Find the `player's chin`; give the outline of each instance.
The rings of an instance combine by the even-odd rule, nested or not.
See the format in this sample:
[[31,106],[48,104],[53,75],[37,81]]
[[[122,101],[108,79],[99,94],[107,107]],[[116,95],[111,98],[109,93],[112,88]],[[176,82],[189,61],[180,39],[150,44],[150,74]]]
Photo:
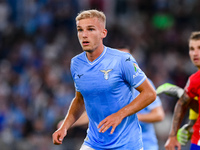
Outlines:
[[87,52],[91,52],[94,51],[90,48],[83,48],[83,51]]

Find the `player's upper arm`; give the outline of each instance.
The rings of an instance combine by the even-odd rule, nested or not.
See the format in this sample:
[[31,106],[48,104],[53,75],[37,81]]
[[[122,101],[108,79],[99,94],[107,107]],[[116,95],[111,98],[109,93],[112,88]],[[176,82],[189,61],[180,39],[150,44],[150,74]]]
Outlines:
[[141,92],[145,93],[145,95],[153,99],[154,100],[155,100],[157,95],[156,96],[156,91],[155,90],[150,83],[147,78],[146,78],[143,83],[139,85],[136,89],[141,93]]
[[151,92],[152,92],[152,93],[155,97],[156,99],[156,92],[152,85],[150,83],[147,78],[143,81],[145,82],[143,82],[136,88],[141,94],[142,91]]

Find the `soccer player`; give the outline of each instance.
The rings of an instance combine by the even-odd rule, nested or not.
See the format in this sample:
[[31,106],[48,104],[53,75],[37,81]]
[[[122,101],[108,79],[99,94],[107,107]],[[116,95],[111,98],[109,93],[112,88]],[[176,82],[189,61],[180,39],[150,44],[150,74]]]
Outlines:
[[[176,149],[181,150],[181,146],[177,139],[177,132],[179,128],[186,111],[188,109],[189,105],[193,105],[191,106],[197,113],[198,109],[198,102],[200,101],[196,101],[193,99],[197,96],[199,100],[200,96],[200,32],[192,32],[192,33],[189,40],[189,55],[191,60],[193,64],[197,67],[198,71],[190,76],[185,87],[184,92],[180,99],[178,101],[176,105],[171,130],[167,141],[165,145],[166,150],[174,150]],[[200,142],[199,144],[200,138],[200,133],[199,135],[200,127],[200,117],[198,116],[197,120],[193,127],[194,132],[193,132],[191,140],[191,145],[190,150],[195,150],[200,149]]]
[[[157,150],[159,149],[158,142],[153,124],[153,123],[161,121],[164,119],[164,112],[160,98],[157,96],[155,101],[137,113],[137,116],[142,129],[142,136],[143,146],[144,150]],[[88,118],[87,113],[84,112],[80,118],[72,125],[74,126],[78,126],[85,125],[89,123],[89,119]],[[133,88],[132,90],[133,96],[134,98],[138,96],[139,92]],[[130,53],[130,49],[128,48],[119,48],[120,51],[122,51]],[[149,78],[149,81],[154,88],[155,90],[155,87],[152,81]],[[58,127],[59,128],[63,120],[59,122]]]
[[[177,135],[177,139],[180,144],[184,146],[185,145],[186,145],[189,140],[190,140],[193,133],[193,126],[195,123],[198,117],[198,113],[194,111],[194,110],[190,108],[189,113],[189,119],[188,123],[184,125],[178,130]],[[161,85],[156,89],[157,96],[158,95],[163,93],[170,96],[179,98],[183,95],[184,91],[185,90],[177,86],[170,83],[165,83]],[[195,97],[194,100],[198,100],[198,97]]]
[[[107,47],[102,43],[107,34],[105,27],[106,18],[103,12],[95,10],[85,10],[78,14],[76,21],[78,36],[79,41],[84,52],[71,59],[71,73],[75,83],[76,93],[75,97],[72,102],[68,112],[60,128],[53,133],[52,138],[54,144],[62,144],[63,138],[67,135],[67,131],[86,109],[89,120],[89,126],[87,131],[87,135],[81,148],[81,150],[98,150],[102,149],[117,150],[142,150],[143,148],[141,129],[137,118],[136,113],[147,106],[154,101],[156,97],[156,93],[143,72],[138,66],[134,58],[129,54]],[[140,93],[134,100],[131,91],[132,87],[136,88]]]

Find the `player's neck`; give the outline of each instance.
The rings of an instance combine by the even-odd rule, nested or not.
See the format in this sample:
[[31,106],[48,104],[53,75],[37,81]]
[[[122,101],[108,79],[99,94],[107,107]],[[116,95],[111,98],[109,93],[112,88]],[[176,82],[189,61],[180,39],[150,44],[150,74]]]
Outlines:
[[101,45],[94,50],[90,52],[86,52],[86,55],[89,61],[92,62],[99,57],[102,53],[104,49],[104,45],[103,44]]

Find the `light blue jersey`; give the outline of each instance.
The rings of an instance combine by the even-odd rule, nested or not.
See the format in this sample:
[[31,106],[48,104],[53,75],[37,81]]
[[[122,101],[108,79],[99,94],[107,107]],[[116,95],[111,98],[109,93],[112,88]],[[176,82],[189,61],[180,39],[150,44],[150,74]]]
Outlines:
[[[140,121],[139,123],[140,123],[142,129],[142,133],[143,145],[144,150],[157,150],[159,149],[158,144],[157,138],[155,132],[153,123],[148,123]],[[162,105],[160,98],[157,96],[155,101],[137,113],[140,114],[145,114],[150,112],[155,108]],[[133,89],[132,90],[134,97],[135,97],[140,93],[137,90]],[[154,88],[155,90],[155,87],[152,81],[149,78],[149,80],[151,84]]]
[[71,62],[71,71],[75,84],[76,90],[80,92],[83,96],[85,105],[89,120],[89,126],[87,132],[87,136],[84,142],[84,144],[96,150],[103,150],[107,149],[112,150],[131,150],[137,150],[141,149],[143,145],[142,143],[141,128],[138,121],[136,114],[134,114],[123,119],[121,123],[117,126],[113,134],[110,134],[112,128],[110,128],[104,133],[100,133],[97,127],[100,122],[108,116],[116,112],[128,104],[133,100],[133,96],[131,91],[131,87],[137,88],[146,78],[145,74],[140,69],[137,65],[137,63],[133,57],[128,53],[122,52],[112,48],[105,47],[102,53],[95,61],[91,62],[86,58],[86,51],[74,57]]

